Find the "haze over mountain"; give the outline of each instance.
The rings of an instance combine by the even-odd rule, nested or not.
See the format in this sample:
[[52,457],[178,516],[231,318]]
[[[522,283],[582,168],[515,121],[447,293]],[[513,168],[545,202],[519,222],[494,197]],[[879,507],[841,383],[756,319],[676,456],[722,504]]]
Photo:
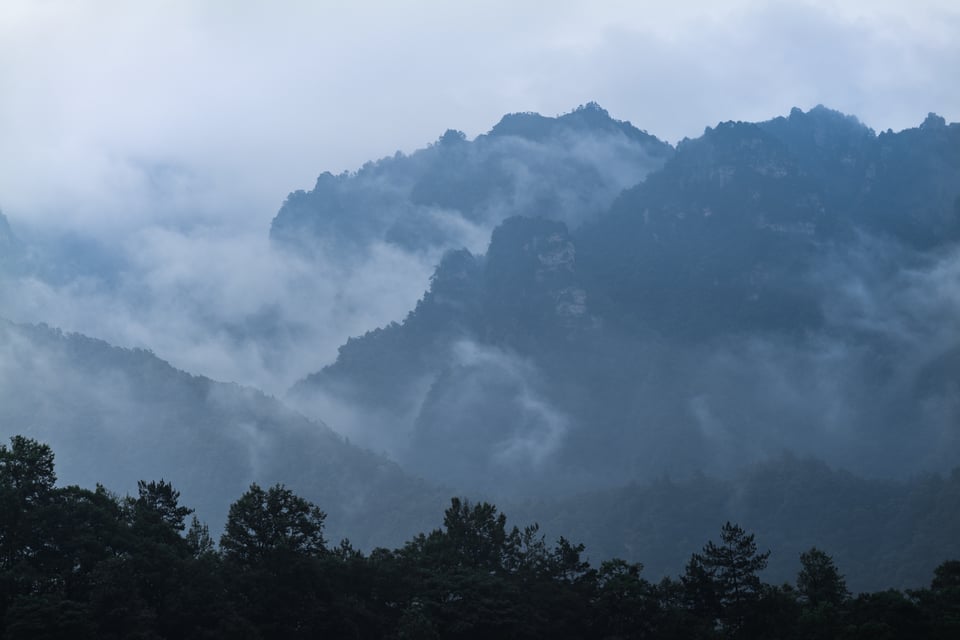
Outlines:
[[[66,334],[46,326],[18,325],[0,320],[0,420],[5,438],[15,432],[46,443],[68,453],[58,457],[58,477],[62,483],[90,486],[101,482],[114,492],[135,493],[137,479],[166,479],[182,491],[183,500],[215,529],[225,520],[228,506],[254,481],[269,486],[279,482],[321,504],[330,515],[329,531],[333,537],[352,535],[361,546],[399,544],[416,526],[425,527],[449,497],[403,473],[395,463],[353,446],[321,422],[311,422],[259,391],[178,371],[148,351],[123,349],[76,334]],[[372,513],[381,514],[377,523],[369,520]]]
[[360,441],[383,446],[415,472],[458,486],[537,493],[706,469],[725,470],[788,450],[810,453],[860,473],[894,475],[949,467],[959,458],[957,373],[951,365],[960,341],[957,322],[957,241],[960,233],[960,127],[931,114],[919,128],[879,136],[853,118],[819,107],[760,124],[725,123],[681,144],[662,169],[619,197],[608,212],[574,229],[547,218],[510,218],[495,230],[485,256],[463,251],[448,253],[433,276],[431,289],[402,324],[392,324],[343,345],[338,360],[295,386],[291,397],[300,407],[333,417]]
[[[921,580],[951,552],[956,475],[916,478],[916,474],[951,471],[960,459],[960,128],[931,113],[918,128],[877,134],[852,117],[821,107],[758,123],[724,122],[672,147],[591,103],[556,118],[513,113],[473,141],[452,129],[421,150],[368,163],[353,174],[321,174],[312,190],[291,192],[267,230],[207,224],[157,225],[111,238],[0,227],[0,315],[7,316],[0,338],[0,422],[5,436],[21,432],[54,445],[63,480],[131,491],[137,479],[169,473],[187,502],[213,523],[249,482],[285,482],[330,512],[331,535],[350,534],[359,545],[394,544],[430,524],[447,494],[455,492],[497,500],[521,521],[532,515],[553,532],[578,531],[599,553],[649,561],[652,572],[676,572],[681,547],[640,521],[651,510],[702,535],[717,524],[683,519],[689,501],[663,507],[670,494],[712,496],[710,519],[743,517],[770,533],[769,545],[789,557],[824,533],[807,522],[825,507],[835,525],[854,502],[874,521],[896,520],[898,532],[859,547],[851,538],[830,538],[866,589],[898,570],[899,585]],[[768,481],[766,474],[788,456],[781,494],[743,503]],[[838,499],[811,507],[804,496],[816,475],[828,478],[817,494]],[[84,331],[131,350],[32,323]],[[601,507],[619,500],[630,506],[625,516]],[[280,396],[307,418],[253,387]]]
[[0,9],[0,639],[69,638],[627,638],[960,638],[960,81],[960,2],[949,0],[658,2],[419,2],[2,0]]
[[620,192],[642,180],[650,171],[659,168],[672,153],[672,147],[628,123],[615,120],[596,103],[590,103],[560,117],[550,118],[534,113],[508,114],[487,133],[469,142],[461,131],[449,130],[435,143],[408,156],[401,155],[366,164],[354,174],[321,174],[312,192],[292,192],[271,225],[272,239],[294,246],[309,254],[334,252],[353,256],[378,239],[414,251],[467,247],[481,251],[493,227],[510,215],[546,216],[576,227],[605,211]]
[[[144,226],[99,233],[96,228],[14,228],[35,258],[27,278],[0,280],[0,311],[18,322],[46,322],[120,345],[152,349],[178,367],[220,379],[236,381],[280,394],[315,367],[317,359],[333,360],[337,347],[352,335],[386,323],[410,310],[428,284],[430,275],[446,249],[467,246],[476,251],[483,249],[494,225],[510,214],[558,205],[570,220],[598,215],[622,190],[662,163],[670,148],[593,105],[556,119],[521,113],[506,117],[489,134],[450,148],[439,142],[408,156],[398,154],[367,165],[351,176],[322,175],[318,183],[343,192],[342,198],[326,201],[322,191],[291,195],[272,229],[272,237],[300,238],[297,252],[289,242],[270,240],[265,228],[244,220],[211,218],[200,207],[193,218],[182,212],[184,196],[175,190],[182,178],[174,168],[158,168],[151,180],[157,186],[148,195],[157,207],[169,205],[173,214],[144,220]],[[446,196],[436,191],[453,171],[476,183],[471,196],[476,202],[428,201]],[[339,216],[309,216],[311,208],[323,202],[343,213]],[[323,250],[315,232],[323,230],[320,220],[329,226]],[[452,132],[444,136],[448,143],[461,138]],[[321,227],[302,228],[301,221]]]

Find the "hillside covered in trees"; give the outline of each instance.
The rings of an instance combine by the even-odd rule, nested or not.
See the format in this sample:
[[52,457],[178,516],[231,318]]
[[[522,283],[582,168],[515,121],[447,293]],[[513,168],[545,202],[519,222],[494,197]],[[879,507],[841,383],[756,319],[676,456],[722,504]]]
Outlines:
[[820,458],[834,466],[878,478],[952,469],[960,457],[959,308],[955,284],[960,262],[960,128],[931,113],[918,128],[876,133],[855,118],[821,107],[758,123],[725,122],[679,144],[661,167],[622,193],[603,214],[571,223],[549,213],[509,217],[494,229],[485,252],[451,251],[440,262],[422,299],[406,317],[347,341],[335,361],[300,380],[287,399],[309,415],[336,414],[359,441],[383,447],[406,468],[435,481],[493,492],[544,494],[648,480],[662,474],[725,473],[788,451]]
[[[324,425],[304,418],[269,396],[247,388],[217,382],[177,370],[149,352],[116,348],[97,340],[44,327],[0,324],[0,421],[70,454],[61,457],[59,476],[67,483],[89,486],[99,482],[121,493],[133,493],[140,477],[163,477],[174,482],[192,508],[219,533],[230,502],[252,482],[267,486],[282,482],[329,513],[328,533],[335,538],[349,536],[357,548],[392,547],[430,526],[454,489],[416,478],[388,459],[350,443]],[[616,557],[645,563],[650,579],[676,574],[683,566],[690,548],[713,533],[717,523],[733,519],[761,534],[774,554],[767,574],[777,582],[794,575],[793,558],[811,545],[827,545],[845,568],[852,588],[920,587],[943,557],[960,556],[960,474],[929,474],[905,480],[871,480],[830,467],[813,459],[784,456],[725,476],[668,477],[567,495],[518,495],[496,498],[518,522],[537,520],[549,536],[570,535],[587,544],[594,562]]]
[[592,567],[615,558],[642,564],[649,584],[684,573],[690,555],[725,522],[738,522],[771,551],[763,576],[771,585],[796,580],[798,556],[813,547],[828,549],[854,592],[921,588],[944,559],[960,557],[960,323],[960,128],[931,113],[915,128],[877,133],[853,117],[820,106],[762,122],[724,122],[673,147],[591,103],[559,117],[512,113],[474,140],[452,130],[420,150],[367,163],[355,172],[321,175],[310,190],[295,191],[252,238],[231,228],[151,227],[121,238],[98,238],[75,231],[43,235],[0,217],[0,316],[0,393],[0,436],[23,434],[62,451],[59,475],[66,485],[104,485],[122,494],[138,492],[138,478],[167,478],[217,537],[226,530],[228,505],[249,487],[281,484],[324,510],[328,539],[349,536],[368,564],[375,548],[394,549],[431,527],[451,494],[500,505],[519,523],[537,521],[549,541],[562,535],[584,543]]
[[506,114],[489,132],[469,141],[461,131],[448,130],[434,143],[409,155],[400,154],[367,163],[357,171],[335,176],[325,171],[310,191],[292,191],[271,224],[270,236],[279,246],[290,247],[310,255],[360,253],[374,241],[383,241],[408,250],[453,249],[487,239],[491,229],[509,216],[548,217],[576,225],[601,215],[621,192],[661,167],[674,148],[628,122],[616,120],[594,102],[558,117],[547,117],[534,113]]
[[960,73],[960,0],[737,2],[413,2],[0,0],[0,639],[430,639],[960,640]]
[[[102,341],[41,326],[0,322],[0,426],[20,425],[23,432],[71,454],[63,459],[60,476],[72,484],[92,485],[98,481],[119,491],[132,492],[141,475],[170,476],[205,520],[221,522],[232,499],[253,481],[268,485],[282,481],[325,507],[342,527],[363,547],[398,543],[417,527],[422,527],[446,498],[436,489],[402,471],[395,462],[351,444],[324,424],[307,419],[259,390],[218,382],[178,370],[148,351],[116,348]],[[375,523],[369,517],[373,512],[381,515]]]
[[953,638],[960,629],[960,562],[951,559],[936,566],[928,589],[850,594],[840,568],[826,551],[812,547],[795,558],[796,579],[786,584],[770,584],[761,579],[771,555],[752,534],[728,521],[718,537],[691,554],[682,575],[653,582],[645,578],[642,565],[615,559],[593,566],[583,560],[584,546],[561,537],[552,544],[533,526],[510,528],[494,506],[454,498],[443,516],[442,527],[415,536],[400,547],[361,553],[344,540],[337,545],[324,537],[325,512],[280,484],[265,489],[254,483],[232,505],[218,545],[179,499],[179,493],[168,481],[139,481],[135,496],[120,497],[103,488],[57,487],[52,449],[36,441],[17,436],[0,448],[0,500],[5,516],[0,522],[0,638],[304,638],[322,635],[346,638],[812,638]]

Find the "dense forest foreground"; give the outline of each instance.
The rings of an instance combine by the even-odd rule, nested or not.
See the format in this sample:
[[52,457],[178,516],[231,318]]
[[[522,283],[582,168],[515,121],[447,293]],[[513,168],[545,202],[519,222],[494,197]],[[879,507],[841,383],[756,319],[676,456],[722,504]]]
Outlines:
[[960,561],[950,559],[937,566],[928,589],[851,594],[828,551],[812,548],[798,556],[794,582],[770,585],[762,579],[770,554],[754,536],[731,522],[690,558],[682,575],[652,583],[644,578],[642,564],[613,559],[592,567],[585,559],[585,547],[562,537],[549,544],[536,525],[508,528],[506,517],[492,505],[453,498],[440,528],[414,536],[397,550],[378,548],[365,555],[345,540],[335,545],[324,536],[326,513],[279,483],[266,489],[254,484],[232,504],[218,546],[190,508],[180,504],[178,491],[167,481],[140,481],[136,496],[119,497],[100,485],[93,490],[57,484],[51,447],[17,435],[0,448],[0,638],[611,638],[956,638],[960,632]]

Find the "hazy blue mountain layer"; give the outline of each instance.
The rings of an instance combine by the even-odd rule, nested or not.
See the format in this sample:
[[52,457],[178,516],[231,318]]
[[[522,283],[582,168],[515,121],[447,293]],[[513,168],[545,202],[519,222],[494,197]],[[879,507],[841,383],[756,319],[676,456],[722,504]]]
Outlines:
[[[216,230],[154,228],[114,244],[72,232],[18,237],[0,214],[0,315],[47,318],[50,325],[106,327],[99,335],[158,341],[157,353],[175,363],[209,354],[221,367],[285,388],[291,372],[312,371],[285,398],[299,413],[257,390],[185,373],[148,351],[125,349],[42,325],[0,323],[0,436],[22,433],[55,446],[60,480],[133,492],[139,479],[167,477],[213,526],[250,483],[283,482],[327,511],[330,539],[348,533],[359,546],[395,545],[431,525],[453,492],[495,501],[520,523],[539,519],[546,531],[582,539],[599,559],[615,555],[647,563],[650,573],[678,573],[686,556],[728,519],[739,521],[775,552],[770,575],[783,580],[795,573],[795,555],[810,545],[827,546],[856,588],[920,585],[942,559],[956,554],[957,473],[960,440],[960,127],[932,114],[916,129],[876,134],[854,118],[821,107],[760,123],[723,123],[673,148],[591,104],[556,118],[514,113],[473,141],[452,130],[426,149],[368,164],[352,175],[321,175],[313,191],[292,193],[259,245],[243,234],[221,238]],[[334,321],[337,337],[398,305],[379,300],[411,272],[420,284],[437,260],[428,290],[406,316],[346,342],[333,363],[313,351]]]
[[853,592],[892,587],[914,588],[925,584],[926,576],[945,557],[960,557],[960,467],[945,475],[923,475],[904,481],[870,480],[828,467],[819,461],[785,455],[739,471],[724,479],[699,475],[683,481],[664,477],[649,482],[552,500],[503,505],[508,514],[522,513],[526,519],[538,521],[545,532],[566,535],[585,543],[593,561],[610,557],[624,557],[643,562],[648,580],[681,573],[690,557],[684,549],[715,530],[717,522],[733,521],[756,534],[759,547],[772,551],[766,576],[773,583],[788,581],[795,572],[800,553],[814,546],[829,551],[847,578]]
[[429,291],[406,319],[345,343],[336,362],[298,383],[289,397],[307,412],[338,416],[343,426],[363,441],[378,443],[414,472],[453,485],[521,495],[608,485],[670,473],[729,469],[790,450],[815,455],[843,468],[884,476],[950,468],[960,457],[960,370],[955,366],[960,340],[960,303],[956,287],[960,264],[960,127],[931,114],[918,129],[876,134],[853,118],[819,107],[762,123],[724,123],[680,144],[664,167],[621,195],[607,212],[572,229],[556,219],[513,217],[495,229],[485,255],[451,251],[438,266]]
[[652,170],[659,168],[672,153],[672,147],[626,122],[616,121],[594,102],[554,119],[531,113],[508,114],[488,133],[468,142],[463,133],[449,129],[437,142],[408,156],[402,154],[368,163],[355,173],[321,174],[312,190],[291,193],[271,225],[271,237],[277,242],[298,248],[307,254],[348,254],[373,241],[384,241],[409,250],[456,248],[484,239],[495,224],[512,215],[547,216],[575,226],[603,212],[623,189],[634,185]]
[[[321,423],[308,420],[258,391],[181,372],[147,351],[115,348],[101,341],[40,326],[22,326],[0,321],[0,424],[5,438],[18,433],[52,444],[70,453],[59,458],[58,477],[62,483],[90,484],[101,481],[112,490],[135,493],[137,479],[171,481],[200,516],[216,527],[225,519],[227,507],[254,481],[266,486],[281,482],[325,507],[332,539],[349,531],[359,545],[394,544],[429,523],[448,497],[404,474],[395,463],[352,445]],[[375,512],[383,514],[373,523],[368,517]]]
[[[258,392],[177,371],[148,352],[114,348],[103,342],[39,326],[0,325],[0,426],[59,444],[71,454],[57,458],[61,484],[84,482],[98,476],[111,489],[135,493],[137,479],[165,478],[183,492],[184,501],[214,525],[252,480],[266,486],[280,481],[320,504],[327,513],[328,539],[347,535],[362,548],[394,545],[433,520],[450,492],[407,477],[394,463],[350,445],[323,425],[305,419]],[[774,552],[766,577],[775,582],[792,578],[798,554],[815,544],[830,551],[855,590],[922,586],[937,563],[960,552],[956,531],[960,524],[960,471],[944,477],[929,475],[902,482],[867,480],[808,459],[784,456],[725,478],[698,476],[688,479],[659,478],[655,481],[563,497],[499,502],[517,523],[539,522],[548,536],[564,534],[587,544],[593,563],[613,556],[644,562],[648,579],[681,572],[691,546],[712,535],[720,522],[736,521],[757,534],[760,543]]]

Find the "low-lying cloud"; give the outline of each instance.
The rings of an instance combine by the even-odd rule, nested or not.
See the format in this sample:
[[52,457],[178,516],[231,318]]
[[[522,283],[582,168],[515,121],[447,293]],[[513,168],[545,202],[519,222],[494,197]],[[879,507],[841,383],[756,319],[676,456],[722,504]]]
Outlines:
[[[279,395],[301,376],[331,361],[346,338],[390,321],[410,309],[426,287],[436,257],[405,252],[383,242],[369,245],[359,263],[348,268],[333,261],[306,260],[271,246],[265,229],[253,230],[216,226],[182,230],[152,226],[132,232],[105,248],[117,257],[109,272],[79,270],[52,281],[39,275],[9,276],[0,280],[0,315],[19,322],[42,322],[106,340],[119,346],[148,348],[180,368],[217,379],[252,385]],[[69,262],[72,256],[53,253],[44,260]]]

